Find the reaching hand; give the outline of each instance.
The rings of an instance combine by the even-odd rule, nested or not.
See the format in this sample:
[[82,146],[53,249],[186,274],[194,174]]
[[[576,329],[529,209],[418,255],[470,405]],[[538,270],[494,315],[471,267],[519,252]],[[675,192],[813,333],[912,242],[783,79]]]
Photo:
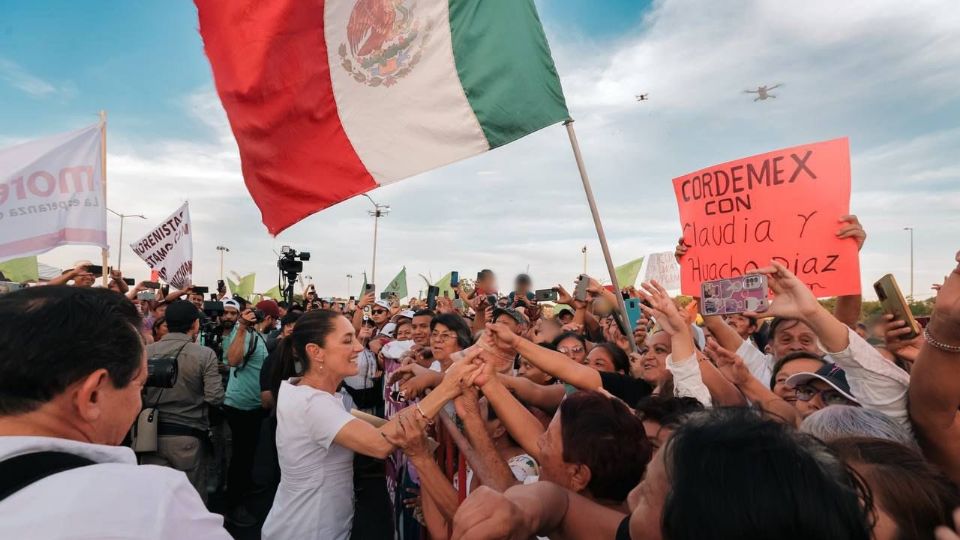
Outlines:
[[387,381],[388,386],[402,380],[405,381],[415,376],[431,371],[415,363],[410,363],[408,364],[402,365],[392,372]]
[[530,530],[530,526],[524,516],[522,509],[504,495],[485,486],[481,486],[476,490],[460,505],[454,518],[452,539],[468,538],[472,540],[502,539],[507,540],[524,540],[534,536],[536,531]]
[[853,238],[856,242],[858,247],[858,251],[861,250],[865,242],[867,235],[856,215],[846,215],[841,217],[839,221],[846,224],[838,230],[836,234],[837,238],[841,239],[848,238]]
[[807,320],[822,309],[815,296],[804,283],[785,267],[773,261],[772,266],[757,270],[758,273],[767,275],[770,289],[774,291],[775,296],[768,309],[762,313],[748,312],[744,315],[756,317],[780,317],[792,319]]
[[718,369],[725,378],[733,384],[739,386],[746,384],[752,375],[740,356],[720,346],[716,342],[712,341],[708,344],[708,351],[713,355],[716,360],[716,364]]
[[901,338],[910,333],[911,329],[905,321],[895,320],[893,314],[885,314],[881,317],[887,322],[883,325],[884,331],[885,348],[890,352],[900,358],[911,363],[915,362],[920,349],[925,342],[925,339],[922,333],[911,339],[906,340]]
[[555,288],[558,292],[558,303],[571,306],[574,310],[586,308],[586,302],[577,300],[561,285],[558,284]]
[[935,533],[935,540],[960,540],[960,514],[960,507],[953,512],[953,517],[955,528],[953,531],[947,526],[941,526],[936,528]]
[[364,308],[375,303],[375,297],[373,292],[362,295],[358,304],[358,308],[362,310]]
[[251,308],[247,308],[242,312],[240,319],[241,324],[247,327],[252,327],[257,323],[256,316]]
[[684,319],[673,300],[662,286],[656,281],[642,284],[641,296],[651,307],[644,304],[639,304],[644,313],[657,319],[663,330],[672,336],[684,331],[689,332],[689,326]]
[[437,312],[440,314],[446,314],[455,313],[456,311],[452,300],[448,298],[444,297],[438,297],[436,300]]
[[428,375],[418,375],[408,379],[400,384],[399,390],[408,401],[422,396],[431,386],[432,378]]
[[488,323],[486,327],[490,337],[493,339],[492,344],[498,349],[506,349],[515,348],[518,343],[519,343],[520,337],[513,332],[510,328],[503,324],[496,324]]
[[457,415],[461,419],[469,417],[479,417],[479,394],[478,389],[474,386],[467,386],[462,388],[461,395],[454,399],[454,404]]
[[426,434],[427,420],[420,415],[412,406],[398,414],[398,420],[393,433],[383,432],[384,438],[390,443],[402,449],[410,458],[430,456],[430,448]]

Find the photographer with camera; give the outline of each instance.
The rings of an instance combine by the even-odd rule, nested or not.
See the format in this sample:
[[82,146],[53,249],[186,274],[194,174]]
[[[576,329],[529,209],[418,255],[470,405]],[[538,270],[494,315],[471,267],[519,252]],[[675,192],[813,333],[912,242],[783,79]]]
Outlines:
[[264,333],[272,329],[279,317],[279,307],[274,300],[263,300],[252,309],[244,309],[230,335],[224,338],[223,345],[227,362],[230,367],[224,410],[232,435],[232,455],[227,475],[227,502],[230,509],[227,520],[239,526],[251,526],[256,524],[256,520],[243,504],[253,485],[251,473],[264,412],[262,408],[260,389],[260,372],[268,354]]
[[163,362],[175,361],[177,365],[177,378],[169,387],[146,387],[143,402],[159,412],[157,451],[142,455],[142,463],[167,466],[184,472],[203,500],[207,498],[205,446],[208,440],[209,423],[207,405],[217,407],[224,401],[224,392],[216,355],[210,348],[194,343],[200,331],[200,313],[192,302],[176,301],[168,305],[165,316],[169,333],[157,342],[147,347],[148,363],[154,366],[153,372],[158,373]]
[[141,409],[141,389],[149,377],[145,351],[139,331],[140,317],[132,303],[108,290],[77,287],[46,286],[23,289],[0,297],[0,529],[2,538],[57,539],[62,538],[229,539],[219,516],[210,513],[182,473],[165,467],[138,466],[132,449],[119,446]]

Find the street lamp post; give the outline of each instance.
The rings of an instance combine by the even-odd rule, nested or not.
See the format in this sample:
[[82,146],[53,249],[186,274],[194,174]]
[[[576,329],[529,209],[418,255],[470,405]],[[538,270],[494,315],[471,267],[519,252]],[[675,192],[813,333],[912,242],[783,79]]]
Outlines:
[[118,253],[117,270],[122,271],[121,266],[123,247],[123,231],[125,218],[136,217],[146,220],[147,218],[141,214],[122,214],[107,208],[107,210],[120,218],[120,228]]
[[376,262],[377,248],[378,226],[379,219],[389,214],[390,210],[390,205],[382,205],[374,201],[369,195],[363,194],[374,206],[376,210],[368,211],[369,215],[375,218],[373,249],[373,258],[371,272],[371,283],[376,284]]
[[587,273],[587,246],[583,246],[582,251],[581,249],[583,256],[583,268],[584,266],[583,274],[586,275]]
[[346,274],[347,281],[348,285],[348,290],[347,295],[349,298],[349,292],[353,291],[352,290],[351,285],[351,281],[353,277],[352,274]]
[[220,246],[216,246],[216,250],[219,251],[220,259],[220,280],[222,281],[224,277],[224,253],[230,251],[230,249],[224,246]]
[[904,231],[909,231],[910,235],[910,301],[912,302],[914,298],[914,227],[904,227]]

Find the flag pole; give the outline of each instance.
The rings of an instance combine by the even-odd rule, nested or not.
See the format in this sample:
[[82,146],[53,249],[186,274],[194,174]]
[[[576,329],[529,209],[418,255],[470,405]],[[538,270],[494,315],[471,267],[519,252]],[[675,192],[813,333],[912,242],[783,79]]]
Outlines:
[[[619,310],[624,322],[629,321],[621,291],[599,214],[574,128],[573,125],[574,121],[571,117],[563,123],[567,131],[578,168],[603,254],[613,287]],[[626,336],[632,352],[639,352],[632,334]],[[630,331],[628,323],[625,330]]]
[[[107,144],[106,135],[107,113],[104,109],[99,112],[101,128],[101,169],[102,191],[102,204],[104,208],[104,213],[106,213],[107,201],[107,167],[106,163],[107,151],[106,146]],[[102,261],[102,284],[104,287],[108,286],[109,249],[106,247],[101,249]],[[118,249],[122,249],[121,245]]]

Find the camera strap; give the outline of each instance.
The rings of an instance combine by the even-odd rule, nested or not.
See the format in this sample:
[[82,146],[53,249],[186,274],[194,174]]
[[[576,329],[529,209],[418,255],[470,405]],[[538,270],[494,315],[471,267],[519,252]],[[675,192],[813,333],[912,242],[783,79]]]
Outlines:
[[[248,361],[256,350],[257,345],[261,340],[264,341],[264,345],[266,348],[266,343],[260,332],[256,330],[250,330],[254,337],[248,345],[247,350],[240,365],[235,369],[238,371],[246,366]],[[233,375],[236,376],[236,370]]]

